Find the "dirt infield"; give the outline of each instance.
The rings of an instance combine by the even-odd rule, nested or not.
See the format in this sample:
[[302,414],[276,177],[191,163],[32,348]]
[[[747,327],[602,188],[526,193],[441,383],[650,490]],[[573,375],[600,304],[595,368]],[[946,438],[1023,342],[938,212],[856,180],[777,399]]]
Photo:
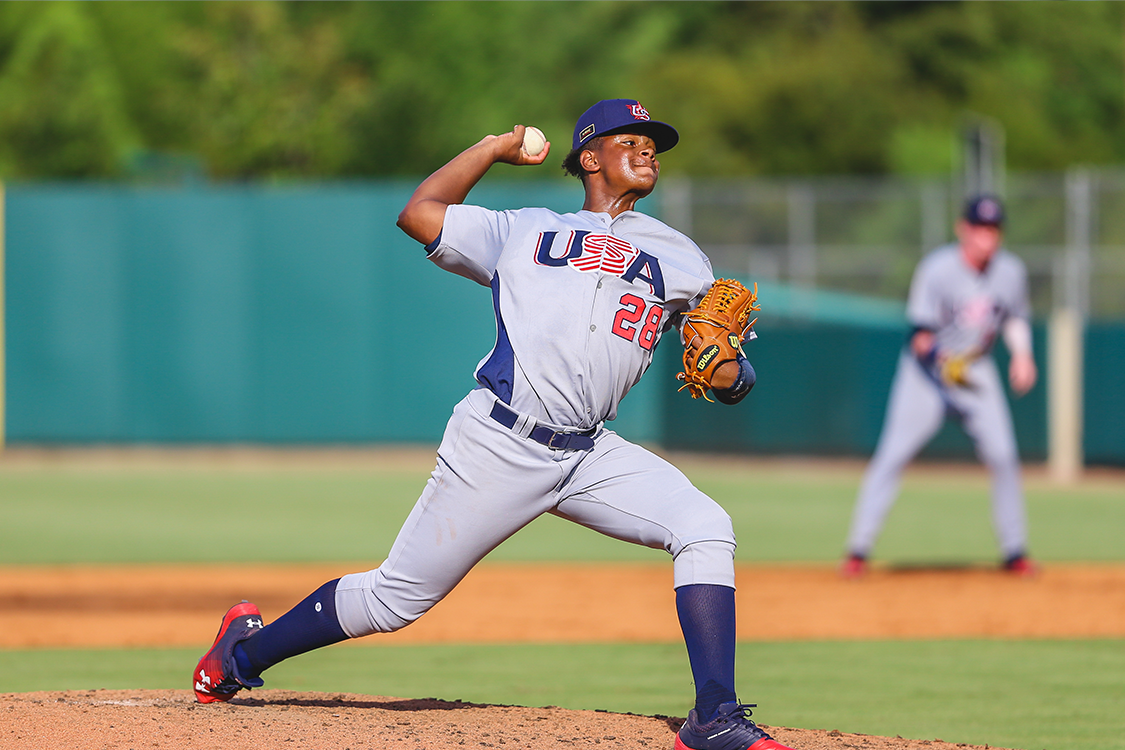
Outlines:
[[[266,747],[426,750],[455,747],[558,748],[595,745],[617,748],[670,748],[682,717],[650,717],[554,708],[527,708],[386,697],[259,690],[224,705],[198,705],[187,691],[98,691],[0,695],[0,747],[79,750],[86,748],[213,748],[233,744]],[[759,620],[747,608],[739,614],[740,640],[930,637],[1125,637],[1125,566],[1055,566],[1030,580],[1013,578],[987,568],[876,570],[862,581],[843,581],[829,566],[740,566],[738,572],[741,606],[768,600],[772,617]],[[188,646],[207,647],[221,613],[234,601],[249,597],[259,604],[267,621],[277,617],[319,585],[355,568],[346,566],[85,566],[0,568],[0,648]],[[680,640],[668,565],[484,565],[477,567],[452,595],[416,624],[398,633],[354,641],[356,648],[380,643],[489,642],[672,642]],[[800,750],[949,750],[976,746],[775,727],[770,733]]]
[[[833,567],[808,565],[776,566],[744,565],[737,568],[740,640],[986,637],[1125,637],[1125,565],[1051,565],[1033,580],[1009,577],[991,568],[907,569],[877,568],[860,581],[841,580]],[[222,612],[240,599],[256,601],[268,623],[320,585],[359,566],[315,565],[178,566],[174,565],[120,566],[0,567],[0,648],[206,646]],[[396,633],[354,641],[357,647],[389,643],[680,642],[669,566],[658,564],[484,564],[473,570],[447,599],[412,626]],[[769,602],[771,618],[753,616],[761,602]]]

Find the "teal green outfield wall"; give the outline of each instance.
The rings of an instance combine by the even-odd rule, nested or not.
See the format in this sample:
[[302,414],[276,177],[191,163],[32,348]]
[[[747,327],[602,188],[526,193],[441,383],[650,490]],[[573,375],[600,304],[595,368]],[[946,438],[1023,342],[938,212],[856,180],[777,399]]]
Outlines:
[[1084,448],[1086,461],[1090,463],[1125,465],[1125,323],[1092,323],[1087,329],[1084,343],[1085,351],[1084,404]]
[[[472,370],[491,347],[495,330],[489,289],[439,270],[394,224],[414,185],[362,183],[288,187],[201,187],[162,190],[82,185],[8,186],[6,193],[6,437],[11,443],[436,443],[452,406],[473,386]],[[684,449],[860,455],[869,454],[878,435],[894,361],[904,335],[898,305],[824,293],[809,298],[763,284],[760,338],[748,347],[760,380],[748,401],[733,409],[676,394],[679,348],[672,337],[659,347],[653,369],[625,401],[613,428],[634,440]],[[1086,456],[1100,463],[1125,463],[1125,403],[1119,375],[1125,365],[1125,325],[1092,325],[1087,336]],[[569,212],[582,202],[576,184],[484,183],[473,192],[473,201],[496,209],[538,204]],[[1013,407],[1022,451],[1037,460],[1046,452],[1045,391],[1043,383]],[[931,456],[970,457],[969,443],[951,424],[926,451]],[[1044,344],[1039,326],[1035,336],[1042,367]]]
[[[154,191],[114,187],[8,186],[6,205],[7,440],[26,443],[239,442],[294,443],[436,441],[453,406],[473,385],[472,370],[493,344],[495,326],[489,289],[442,271],[425,259],[422,248],[397,229],[395,221],[414,185],[366,185],[286,188],[208,188]],[[528,195],[524,185],[481,185],[473,198],[495,209],[516,206]],[[644,439],[654,438],[655,416],[644,410],[646,383],[618,420]],[[534,201],[563,212],[581,204],[580,190],[563,186],[534,189]]]

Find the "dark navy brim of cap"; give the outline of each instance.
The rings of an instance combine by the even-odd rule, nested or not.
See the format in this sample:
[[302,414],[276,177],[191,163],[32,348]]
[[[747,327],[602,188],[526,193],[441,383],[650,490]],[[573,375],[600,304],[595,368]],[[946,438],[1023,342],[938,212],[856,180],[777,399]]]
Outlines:
[[678,143],[679,133],[671,126],[662,122],[650,120],[641,120],[599,133],[593,133],[581,141],[576,148],[580,148],[595,137],[626,133],[636,133],[650,137],[655,144],[657,153],[668,151]]

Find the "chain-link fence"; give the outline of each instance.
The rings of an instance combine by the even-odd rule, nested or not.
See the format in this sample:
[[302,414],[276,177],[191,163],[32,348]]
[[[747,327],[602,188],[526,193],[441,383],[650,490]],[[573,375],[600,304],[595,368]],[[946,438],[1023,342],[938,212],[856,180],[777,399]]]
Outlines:
[[[711,259],[716,271],[737,274],[761,281],[779,281],[801,287],[836,290],[905,301],[913,269],[924,252],[953,239],[953,225],[964,199],[961,183],[955,179],[845,178],[671,181],[663,187],[661,217],[696,240]],[[1034,315],[1045,318],[1053,309],[1065,307],[1094,318],[1125,318],[1125,170],[1075,169],[1060,174],[1007,173],[1003,194],[1008,213],[1005,246],[1024,259],[1029,269]]]

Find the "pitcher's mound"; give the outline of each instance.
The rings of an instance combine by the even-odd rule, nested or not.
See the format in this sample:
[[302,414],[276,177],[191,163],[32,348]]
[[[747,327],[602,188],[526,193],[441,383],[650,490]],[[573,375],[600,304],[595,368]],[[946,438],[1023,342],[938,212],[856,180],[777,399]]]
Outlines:
[[[528,749],[584,747],[670,749],[683,718],[560,709],[474,704],[457,701],[269,690],[241,694],[229,703],[202,705],[187,691],[96,690],[0,694],[0,746],[44,750],[120,750],[240,747],[352,750],[442,750],[459,747]],[[771,736],[800,750],[967,750],[982,747],[928,740],[894,739],[829,731],[768,727]]]

